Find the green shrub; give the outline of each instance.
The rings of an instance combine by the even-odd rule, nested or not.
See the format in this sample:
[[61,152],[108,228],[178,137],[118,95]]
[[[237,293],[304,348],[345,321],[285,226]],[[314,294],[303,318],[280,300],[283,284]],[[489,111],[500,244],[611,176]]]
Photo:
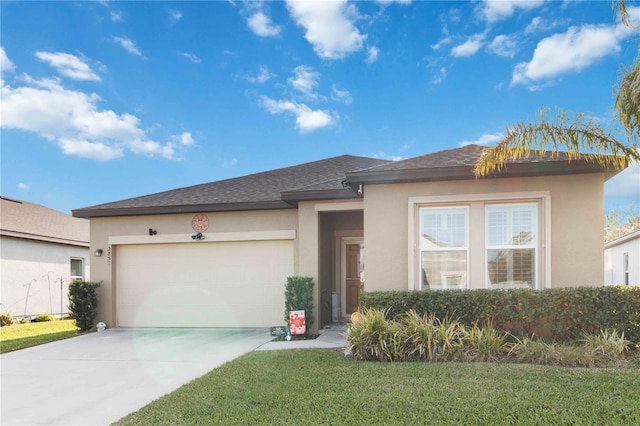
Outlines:
[[13,320],[12,316],[8,313],[4,313],[0,314],[0,327],[9,326],[13,324]]
[[629,341],[625,339],[624,333],[619,333],[616,331],[602,330],[599,334],[585,335],[582,341],[584,347],[591,351],[595,356],[607,359],[615,360],[623,358],[625,354],[629,349],[631,345]]
[[592,352],[583,346],[578,346],[553,342],[546,342],[539,339],[525,338],[512,345],[508,355],[514,362],[542,365],[572,367],[599,367],[609,365],[598,361],[600,360]]
[[305,319],[307,330],[315,321],[313,314],[313,286],[314,288],[313,278],[310,277],[294,276],[292,277],[287,277],[287,281],[285,287],[285,307],[284,318],[288,325],[289,323],[289,311],[304,310],[305,312]]
[[455,318],[470,329],[476,324],[491,323],[498,332],[507,332],[516,337],[541,336],[557,341],[570,342],[579,340],[586,334],[596,334],[603,330],[614,330],[625,335],[632,344],[640,345],[640,287],[617,286],[592,288],[588,287],[535,290],[526,289],[496,290],[406,291],[373,292],[361,294],[360,305],[364,308],[384,309],[389,318],[398,318],[413,309],[420,315],[428,313],[438,318]]
[[399,361],[405,359],[405,352],[402,347],[401,342],[401,331],[399,326],[395,321],[387,320],[385,311],[376,309],[370,309],[361,311],[360,319],[349,326],[347,349],[355,359],[361,360],[378,361]]
[[96,288],[102,284],[100,283],[76,280],[69,285],[69,308],[76,323],[81,331],[87,331],[91,329],[97,314],[98,298],[97,299]]
[[436,361],[445,360],[457,360],[462,357],[466,328],[459,322],[447,317],[440,319],[433,315],[426,314],[420,315],[411,309],[399,320],[403,331],[402,335],[407,351],[407,359],[414,360]]
[[33,322],[42,322],[53,321],[55,318],[50,314],[43,313],[38,315],[30,321]]
[[497,331],[490,323],[483,327],[475,325],[468,330],[465,336],[465,356],[468,361],[490,361],[494,362],[500,360],[508,353],[510,345],[507,341],[508,333]]

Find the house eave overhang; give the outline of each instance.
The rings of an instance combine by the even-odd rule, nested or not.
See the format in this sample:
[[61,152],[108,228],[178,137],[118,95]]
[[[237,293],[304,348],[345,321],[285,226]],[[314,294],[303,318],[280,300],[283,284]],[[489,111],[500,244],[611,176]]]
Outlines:
[[[441,167],[400,170],[350,172],[346,174],[346,184],[354,188],[363,184],[411,183],[416,182],[448,181],[455,180],[476,180],[473,170],[473,166],[455,166],[453,167]],[[502,171],[481,178],[479,179],[495,178],[528,177],[555,175],[565,175],[608,172],[609,170],[598,164],[581,160],[570,161],[547,161],[520,163],[513,163],[506,165]]]
[[222,203],[183,205],[136,207],[106,208],[89,208],[72,210],[72,216],[80,218],[105,217],[130,216],[173,214],[188,213],[215,212],[258,210],[287,209],[295,208],[284,201],[259,201],[257,202]]
[[624,243],[638,239],[640,239],[640,230],[634,232],[632,232],[619,238],[612,241],[606,243],[605,245],[605,249],[608,249]]
[[51,236],[34,234],[16,231],[2,229],[0,231],[0,235],[6,237],[10,237],[28,240],[60,244],[72,246],[84,247],[89,248],[89,241],[82,241],[63,238]]
[[282,200],[293,206],[297,206],[298,202],[303,201],[341,200],[358,198],[362,197],[349,188],[344,189],[320,190],[296,191],[287,191],[281,193]]

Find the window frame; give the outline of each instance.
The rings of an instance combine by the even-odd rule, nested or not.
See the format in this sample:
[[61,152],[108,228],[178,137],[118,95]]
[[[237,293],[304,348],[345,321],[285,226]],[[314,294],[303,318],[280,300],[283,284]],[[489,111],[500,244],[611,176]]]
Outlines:
[[[436,253],[449,252],[456,252],[465,251],[464,285],[461,289],[469,289],[470,236],[470,209],[468,205],[458,204],[452,205],[418,206],[418,260],[417,264],[418,268],[419,284],[419,290],[450,290],[442,285],[438,288],[425,288],[422,279],[422,273],[423,269],[422,262],[422,256],[424,252],[432,252]],[[423,216],[422,212],[426,210],[444,210],[446,209],[459,209],[464,211],[464,246],[446,247],[436,247],[435,249],[425,250],[421,247],[423,223]]]
[[629,252],[624,252],[623,254],[622,265],[623,279],[624,285],[629,286],[629,279],[630,275],[629,266]]
[[[80,257],[71,257],[70,260],[69,264],[70,268],[70,282],[72,282],[78,280],[84,280],[85,278],[85,259]],[[72,262],[74,261],[78,261],[80,262],[81,272],[81,276],[72,275],[72,269],[73,271]]]
[[[552,229],[551,212],[552,206],[551,193],[548,189],[539,191],[498,192],[484,193],[470,193],[454,195],[430,195],[408,196],[407,201],[407,279],[407,290],[420,290],[421,284],[418,265],[419,249],[417,238],[419,234],[419,214],[418,207],[424,206],[449,205],[470,205],[470,212],[474,211],[474,204],[492,202],[498,203],[521,202],[533,202],[539,204],[538,212],[539,232],[539,259],[538,289],[548,288],[551,282],[552,261],[551,256],[551,237]],[[472,286],[472,276],[468,281],[470,288],[485,288],[485,282],[480,286]],[[471,250],[475,247],[472,237],[471,239]],[[470,217],[470,224],[475,220]],[[481,261],[486,261],[483,254]],[[469,268],[474,267],[470,263]],[[472,263],[476,261],[471,258]]]
[[[485,286],[486,289],[499,289],[493,287],[490,280],[489,267],[489,250],[509,250],[530,249],[534,249],[533,276],[533,286],[527,286],[527,288],[531,288],[536,290],[540,289],[539,283],[540,247],[540,208],[539,203],[532,201],[519,201],[508,203],[501,202],[491,203],[485,203],[484,210],[484,229],[485,233],[484,238],[484,254]],[[520,245],[514,244],[506,244],[490,245],[489,228],[490,224],[488,218],[490,208],[511,207],[517,207],[519,206],[528,206],[532,207],[533,215],[532,224],[534,228],[535,237],[532,243]],[[507,226],[509,228],[513,226],[509,221],[513,219],[508,219]]]

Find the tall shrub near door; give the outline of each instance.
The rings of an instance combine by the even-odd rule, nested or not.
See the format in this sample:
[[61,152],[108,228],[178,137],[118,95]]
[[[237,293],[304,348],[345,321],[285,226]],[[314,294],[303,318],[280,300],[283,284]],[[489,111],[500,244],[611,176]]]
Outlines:
[[81,331],[88,331],[93,327],[94,321],[97,315],[98,300],[96,292],[96,288],[100,286],[100,283],[77,280],[73,282],[69,285],[69,308],[77,325]]
[[305,310],[305,316],[307,329],[314,323],[313,308],[313,289],[314,285],[313,278],[310,277],[294,276],[292,277],[287,277],[287,280],[285,288],[285,320],[288,324],[290,311],[301,310]]

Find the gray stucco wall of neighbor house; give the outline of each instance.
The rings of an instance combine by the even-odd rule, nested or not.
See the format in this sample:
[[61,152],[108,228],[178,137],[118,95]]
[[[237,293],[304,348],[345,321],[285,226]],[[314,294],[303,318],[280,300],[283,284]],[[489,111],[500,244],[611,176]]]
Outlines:
[[71,271],[70,262],[72,258],[81,260],[84,268],[82,279],[90,279],[90,253],[89,248],[6,236],[1,236],[0,241],[0,250],[2,254],[2,260],[0,264],[1,277],[0,312],[7,312],[16,317],[33,316],[44,313],[66,316],[68,312],[68,290],[71,279]]
[[[469,288],[485,288],[485,276],[484,207],[483,194],[490,197],[498,193],[516,197],[509,202],[529,199],[527,194],[546,192],[549,196],[542,204],[539,224],[541,237],[549,229],[550,241],[542,241],[542,252],[548,248],[549,257],[539,272],[542,276],[541,286],[545,288],[576,286],[602,286],[603,242],[603,230],[604,216],[603,201],[604,173],[526,178],[512,178],[421,183],[369,185],[365,187],[364,206],[364,230],[367,261],[365,290],[407,290],[409,281],[419,282],[417,266],[410,271],[408,265],[413,249],[409,247],[408,240],[410,232],[418,233],[417,211],[412,213],[416,218],[413,231],[408,229],[410,220],[410,198],[437,200],[441,204],[447,204],[447,198],[456,199],[452,204],[469,206],[469,247],[470,253],[469,278]],[[545,204],[550,204],[550,223],[543,223]],[[466,196],[475,201],[464,202]]]

